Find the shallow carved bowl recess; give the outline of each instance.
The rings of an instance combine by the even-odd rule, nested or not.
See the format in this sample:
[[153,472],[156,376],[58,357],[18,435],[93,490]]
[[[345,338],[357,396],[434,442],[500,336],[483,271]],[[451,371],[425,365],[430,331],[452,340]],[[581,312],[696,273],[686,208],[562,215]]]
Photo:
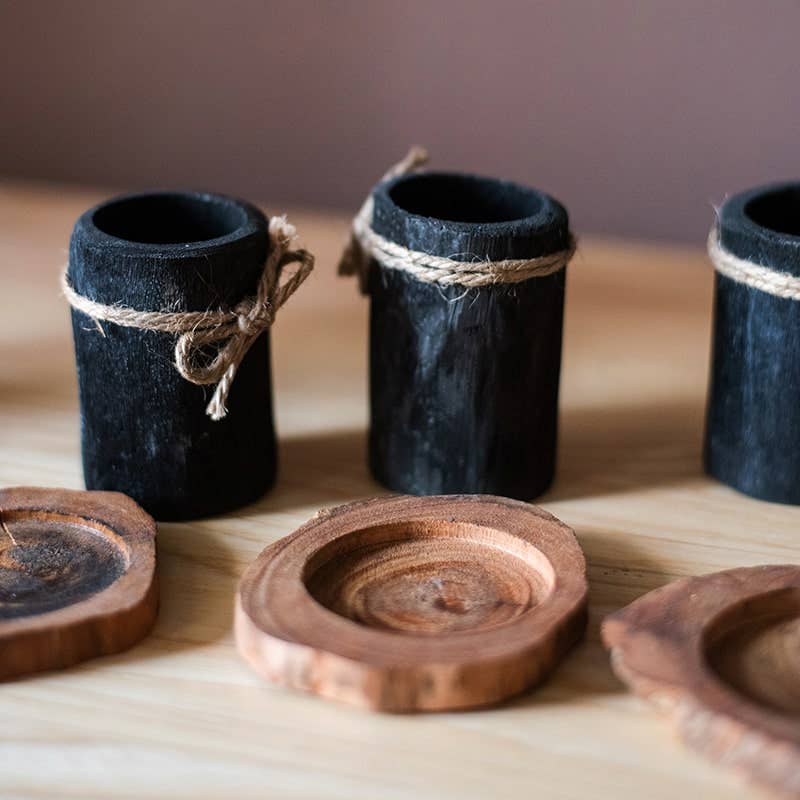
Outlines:
[[132,646],[151,630],[158,610],[158,587],[156,577],[155,520],[127,496],[114,492],[78,491],[34,487],[15,487],[0,490],[0,681],[42,671],[67,667],[92,657],[117,653]]
[[84,600],[109,586],[125,572],[130,562],[127,547],[113,532],[103,526],[103,531],[80,520],[52,513],[45,518],[18,511],[4,511],[3,518],[5,538],[0,539],[0,620],[36,615]]
[[303,578],[309,592],[320,604],[342,616],[367,626],[394,631],[437,635],[468,630],[475,631],[503,624],[522,615],[540,603],[554,587],[552,566],[536,548],[499,531],[465,523],[436,521],[416,521],[382,525],[351,533],[322,548],[308,564]]

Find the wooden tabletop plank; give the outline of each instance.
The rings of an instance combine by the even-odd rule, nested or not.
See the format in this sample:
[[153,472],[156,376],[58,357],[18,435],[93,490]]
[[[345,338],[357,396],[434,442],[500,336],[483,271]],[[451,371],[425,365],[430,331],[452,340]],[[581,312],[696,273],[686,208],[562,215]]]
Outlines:
[[[65,671],[0,685],[0,795],[71,798],[131,797],[442,798],[674,798],[686,793],[709,800],[747,796],[737,781],[680,747],[667,726],[613,677],[597,632],[603,615],[676,577],[759,563],[795,562],[800,510],[753,501],[704,478],[699,464],[707,373],[712,275],[701,248],[583,239],[568,278],[559,465],[556,483],[540,504],[575,528],[588,560],[591,617],[588,637],[543,688],[502,708],[479,712],[414,716],[376,715],[264,685],[236,655],[231,630],[234,591],[241,572],[265,545],[289,533],[321,508],[383,492],[370,478],[365,465],[367,304],[351,282],[335,278],[335,262],[348,225],[344,217],[298,211],[289,215],[318,259],[318,271],[279,314],[274,334],[276,418],[280,436],[280,473],[277,488],[257,503],[222,518],[160,526],[162,609],[154,634],[129,652]],[[81,487],[77,403],[68,314],[57,287],[72,223],[81,211],[107,193],[41,185],[0,183],[0,354],[0,483]]]

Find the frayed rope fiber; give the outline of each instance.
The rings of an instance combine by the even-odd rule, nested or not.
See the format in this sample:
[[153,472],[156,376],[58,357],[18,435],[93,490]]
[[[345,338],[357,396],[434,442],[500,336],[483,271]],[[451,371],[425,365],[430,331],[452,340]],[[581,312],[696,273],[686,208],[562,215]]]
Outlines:
[[[536,258],[493,261],[477,258],[471,261],[460,261],[408,249],[379,235],[372,229],[373,201],[371,192],[353,221],[350,240],[339,262],[339,275],[358,275],[362,291],[366,290],[367,279],[372,258],[387,268],[403,271],[422,282],[444,286],[457,285],[470,288],[516,283],[552,274],[565,268],[576,249],[576,240],[570,235],[568,249]],[[417,172],[430,160],[424,148],[413,147],[405,158],[385,173],[380,183],[398,176]]]
[[[241,362],[259,335],[271,326],[278,310],[307,278],[314,266],[314,256],[306,250],[290,250],[289,246],[296,236],[295,227],[288,222],[285,216],[271,218],[269,222],[270,249],[254,296],[246,297],[233,308],[191,312],[143,311],[120,305],[104,305],[77,293],[72,285],[66,268],[61,279],[63,293],[71,307],[91,318],[103,334],[102,321],[126,327],[179,335],[175,347],[175,364],[183,379],[197,385],[217,384],[206,410],[207,415],[216,422],[227,415],[226,403],[231,386]],[[283,268],[292,263],[300,265],[287,280],[281,283]],[[219,348],[211,362],[203,363],[204,349],[210,346]]]
[[774,270],[754,262],[739,258],[721,245],[718,228],[714,226],[709,235],[707,242],[708,253],[711,261],[717,272],[734,281],[774,296],[786,299],[800,300],[800,278],[789,273]]

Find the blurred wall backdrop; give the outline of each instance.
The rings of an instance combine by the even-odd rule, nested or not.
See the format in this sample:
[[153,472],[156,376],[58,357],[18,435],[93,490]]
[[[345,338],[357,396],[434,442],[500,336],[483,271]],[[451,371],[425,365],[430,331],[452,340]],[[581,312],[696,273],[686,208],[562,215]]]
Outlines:
[[701,242],[712,218],[711,203],[747,185],[796,175],[800,121],[800,4],[795,0],[684,0],[549,0],[545,2],[452,0],[298,0],[268,1],[130,0],[0,0],[0,175],[104,185],[116,188],[187,186],[238,194],[276,208],[289,203],[354,210],[373,181],[414,142],[428,146],[438,167],[471,170],[512,178],[548,190],[568,204],[576,230]]

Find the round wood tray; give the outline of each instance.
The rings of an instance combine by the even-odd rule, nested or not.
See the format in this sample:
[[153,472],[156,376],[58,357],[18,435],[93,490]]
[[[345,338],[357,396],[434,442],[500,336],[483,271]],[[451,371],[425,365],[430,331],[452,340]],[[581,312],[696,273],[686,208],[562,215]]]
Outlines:
[[648,594],[604,620],[602,636],[610,650],[615,673],[633,690],[673,717],[682,738],[694,749],[787,797],[800,798],[800,566],[788,565],[736,569],[674,582]]
[[158,597],[155,575],[155,522],[125,494],[35,488],[13,488],[0,491],[0,680],[44,670],[66,667],[91,657],[115,653],[131,646],[149,632],[156,618]]
[[271,681],[362,706],[385,711],[443,710],[494,704],[540,682],[585,631],[587,591],[584,556],[571,530],[540,508],[503,498],[482,496],[400,497],[361,501],[323,512],[290,536],[266,548],[246,572],[239,587],[236,612],[236,639],[241,654],[258,672]]

